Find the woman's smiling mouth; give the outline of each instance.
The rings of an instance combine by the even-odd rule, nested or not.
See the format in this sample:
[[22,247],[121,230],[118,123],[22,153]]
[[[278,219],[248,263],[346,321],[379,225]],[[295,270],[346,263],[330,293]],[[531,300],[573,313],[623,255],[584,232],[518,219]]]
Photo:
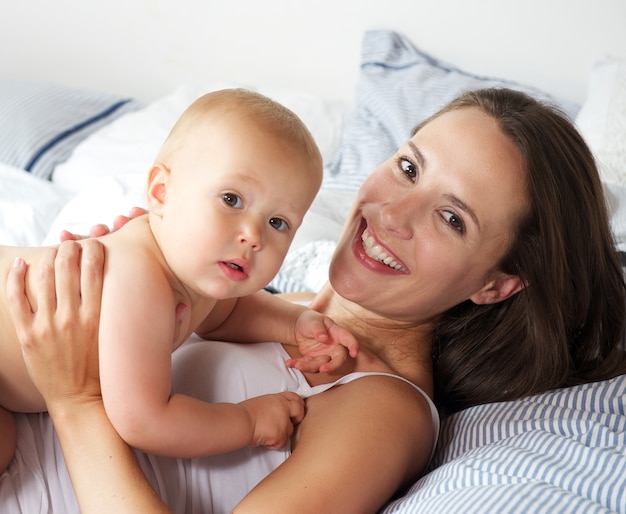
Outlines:
[[371,258],[376,260],[397,271],[406,272],[409,271],[392,256],[385,252],[385,251],[381,246],[377,244],[374,238],[370,236],[367,228],[366,227],[361,236],[361,238],[366,255]]

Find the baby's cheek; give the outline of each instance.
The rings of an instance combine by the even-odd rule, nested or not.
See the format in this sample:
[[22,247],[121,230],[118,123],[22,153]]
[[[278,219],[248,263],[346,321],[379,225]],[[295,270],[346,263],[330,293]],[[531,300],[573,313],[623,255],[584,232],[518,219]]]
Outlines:
[[282,251],[278,252],[275,248],[271,248],[269,244],[266,244],[262,251],[253,254],[251,262],[252,266],[250,272],[250,280],[253,281],[248,283],[248,287],[252,287],[258,289],[264,288],[277,274],[283,262],[283,256]]

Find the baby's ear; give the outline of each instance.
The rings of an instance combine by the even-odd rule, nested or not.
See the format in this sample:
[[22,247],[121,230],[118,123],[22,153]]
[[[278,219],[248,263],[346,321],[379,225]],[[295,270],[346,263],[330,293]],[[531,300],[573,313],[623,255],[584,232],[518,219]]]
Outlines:
[[483,288],[469,298],[474,304],[494,304],[505,300],[516,294],[527,286],[525,283],[518,275],[510,275],[502,273],[483,287]]
[[149,211],[158,215],[162,214],[162,209],[166,199],[167,187],[170,171],[168,167],[161,163],[157,163],[152,166],[148,175],[147,190],[147,203]]

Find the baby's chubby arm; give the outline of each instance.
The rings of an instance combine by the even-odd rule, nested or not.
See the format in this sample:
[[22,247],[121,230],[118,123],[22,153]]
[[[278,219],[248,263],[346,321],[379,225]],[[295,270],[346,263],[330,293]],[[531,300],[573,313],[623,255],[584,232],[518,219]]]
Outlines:
[[210,404],[188,396],[171,394],[171,353],[174,347],[176,301],[169,285],[158,268],[144,263],[139,266],[130,264],[128,256],[125,263],[110,262],[103,289],[99,350],[102,395],[107,415],[122,438],[132,446],[155,454],[179,457],[192,457],[227,452],[241,447],[262,445],[274,449],[284,447],[293,432],[293,424],[301,421],[304,414],[304,402],[297,394],[288,392],[254,398],[237,404],[222,403]]
[[275,341],[298,346],[302,357],[286,360],[287,365],[307,372],[333,372],[349,357],[356,357],[358,350],[358,342],[350,332],[337,325],[332,319],[309,308],[286,301],[274,295],[262,291],[245,297],[219,302],[213,312],[195,331],[201,336],[208,339],[243,342],[256,342]]

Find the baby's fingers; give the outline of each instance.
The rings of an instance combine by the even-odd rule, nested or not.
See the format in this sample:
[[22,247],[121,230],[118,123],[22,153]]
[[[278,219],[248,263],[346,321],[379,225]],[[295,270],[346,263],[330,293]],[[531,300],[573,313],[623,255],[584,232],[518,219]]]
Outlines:
[[328,354],[328,358],[327,362],[320,364],[319,368],[319,372],[326,373],[337,371],[345,362],[348,358],[348,348],[339,345],[332,348]]
[[[295,358],[287,359],[285,362],[286,366],[292,368],[305,372],[316,373],[322,371],[323,366],[329,363],[330,357],[327,355],[321,355],[315,356],[308,355]],[[336,369],[335,365],[332,370]]]
[[359,349],[359,344],[353,334],[347,330],[340,327],[330,320],[327,328],[332,340],[337,342],[340,345],[348,350],[349,355],[353,358],[357,356]]
[[282,393],[288,400],[288,405],[290,418],[294,424],[300,423],[304,417],[305,411],[305,404],[303,399],[296,393],[287,391]]

